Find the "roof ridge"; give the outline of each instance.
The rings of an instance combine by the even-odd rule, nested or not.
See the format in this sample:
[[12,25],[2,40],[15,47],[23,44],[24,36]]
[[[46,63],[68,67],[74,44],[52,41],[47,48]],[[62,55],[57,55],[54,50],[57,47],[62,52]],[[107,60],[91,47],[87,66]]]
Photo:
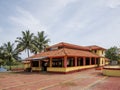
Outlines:
[[63,42],[60,43],[64,46],[65,46],[65,43]]

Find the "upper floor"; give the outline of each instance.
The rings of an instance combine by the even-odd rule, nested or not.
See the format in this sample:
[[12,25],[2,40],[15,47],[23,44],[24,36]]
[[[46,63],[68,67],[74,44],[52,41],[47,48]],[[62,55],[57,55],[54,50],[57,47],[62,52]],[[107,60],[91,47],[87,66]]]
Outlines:
[[106,49],[96,45],[91,45],[93,46],[86,46],[90,48],[89,49],[91,50],[91,52],[103,57],[105,56],[105,53]]
[[46,51],[50,51],[57,50],[63,48],[76,49],[77,50],[88,51],[96,54],[102,57],[106,56],[105,55],[105,53],[106,49],[96,45],[88,46],[81,46],[68,43],[62,42],[51,46],[47,48],[46,47]]

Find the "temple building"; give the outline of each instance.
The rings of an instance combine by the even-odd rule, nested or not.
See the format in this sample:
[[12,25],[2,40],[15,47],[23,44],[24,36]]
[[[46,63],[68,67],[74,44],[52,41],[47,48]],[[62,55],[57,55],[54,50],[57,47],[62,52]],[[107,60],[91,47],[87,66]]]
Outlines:
[[94,68],[95,67],[100,66],[104,66],[106,63],[107,62],[104,56],[105,54],[105,50],[107,50],[103,48],[95,45],[91,46],[81,46],[67,43],[63,42],[56,44],[47,48],[46,49],[45,51],[38,54],[37,54],[25,59],[24,64],[25,71],[26,70],[30,69],[31,73],[33,71],[42,71],[58,73],[68,73],[73,72],[80,71],[84,69]]

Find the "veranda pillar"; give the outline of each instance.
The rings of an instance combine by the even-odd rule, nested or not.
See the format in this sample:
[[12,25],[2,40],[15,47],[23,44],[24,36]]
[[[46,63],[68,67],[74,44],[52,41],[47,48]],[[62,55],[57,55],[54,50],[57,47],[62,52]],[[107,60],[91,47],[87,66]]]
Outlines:
[[75,66],[77,66],[77,57],[75,57]]
[[64,68],[67,68],[67,56],[65,56],[64,59]]
[[52,58],[50,58],[50,62],[49,66],[52,67]]
[[32,59],[30,62],[31,73],[32,72],[32,68],[33,64],[32,63]]
[[83,66],[87,65],[86,64],[86,59],[87,58],[83,57]]

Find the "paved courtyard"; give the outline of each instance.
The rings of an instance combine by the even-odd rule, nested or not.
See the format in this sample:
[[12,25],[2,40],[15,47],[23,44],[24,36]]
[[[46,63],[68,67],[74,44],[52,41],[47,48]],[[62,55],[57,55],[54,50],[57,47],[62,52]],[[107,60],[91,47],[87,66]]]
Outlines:
[[46,72],[40,73],[42,72],[36,73],[26,73],[24,72],[0,73],[0,90],[120,90],[120,77],[111,77],[103,76],[101,73],[101,71],[93,69],[88,69],[90,70],[85,70],[83,71],[70,74],[60,74],[44,73]]

